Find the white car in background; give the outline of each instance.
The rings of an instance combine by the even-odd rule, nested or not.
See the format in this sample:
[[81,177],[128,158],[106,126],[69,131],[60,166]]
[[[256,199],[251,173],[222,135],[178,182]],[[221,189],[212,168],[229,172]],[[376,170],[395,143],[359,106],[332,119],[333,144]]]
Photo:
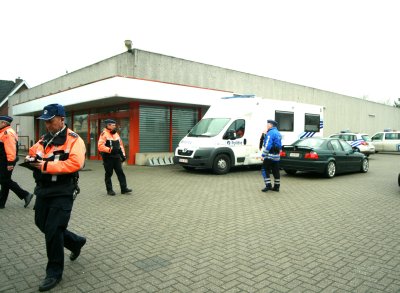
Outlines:
[[371,139],[372,139],[372,144],[375,146],[376,152],[400,152],[400,132],[398,131],[382,131],[384,132],[379,132],[373,135]]
[[331,135],[330,137],[333,138],[339,138],[344,140],[350,144],[354,149],[358,149],[359,151],[367,156],[368,156],[375,153],[375,146],[371,143],[371,139],[368,134],[362,133],[342,132],[340,133]]

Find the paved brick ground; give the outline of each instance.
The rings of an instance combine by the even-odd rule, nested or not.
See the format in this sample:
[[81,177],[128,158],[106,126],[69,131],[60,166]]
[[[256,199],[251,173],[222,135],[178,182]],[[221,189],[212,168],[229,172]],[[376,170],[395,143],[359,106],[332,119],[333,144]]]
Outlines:
[[[400,155],[379,154],[371,157],[368,174],[351,174],[328,179],[313,175],[283,176],[281,193],[261,193],[262,182],[259,170],[241,169],[220,177],[206,172],[187,172],[177,166],[159,167],[125,167],[130,187],[134,188],[133,195],[106,196],[101,162],[88,162],[85,171],[81,172],[81,193],[75,204],[69,228],[87,237],[88,241],[76,262],[69,262],[67,250],[63,280],[54,291],[59,292],[400,292],[400,189],[397,183],[397,175],[400,170]],[[11,194],[5,210],[0,210],[0,292],[36,292],[45,272],[46,256],[43,236],[34,225],[32,204],[27,210],[15,195]],[[33,190],[33,181],[29,171],[20,167],[14,172],[14,178],[25,188]]]

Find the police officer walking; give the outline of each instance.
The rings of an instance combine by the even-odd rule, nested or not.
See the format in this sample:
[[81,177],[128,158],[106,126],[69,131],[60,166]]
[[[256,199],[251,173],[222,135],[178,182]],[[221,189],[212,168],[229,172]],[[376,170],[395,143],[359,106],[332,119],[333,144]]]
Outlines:
[[46,276],[39,287],[39,291],[47,291],[53,288],[61,281],[64,267],[64,247],[71,251],[70,260],[74,261],[80,254],[82,248],[86,242],[86,238],[70,232],[67,228],[71,214],[74,198],[79,191],[78,182],[78,171],[84,167],[86,149],[83,140],[75,133],[69,129],[65,123],[65,112],[63,106],[58,104],[50,104],[43,108],[43,113],[38,119],[44,120],[48,132],[34,145],[29,150],[29,154],[25,159],[33,168],[33,175],[36,183],[35,224],[45,236],[48,263],[46,269]]
[[18,183],[12,180],[11,177],[18,158],[18,136],[15,132],[10,125],[13,120],[13,118],[9,116],[0,116],[0,183],[1,187],[0,198],[0,209],[4,209],[9,193],[10,188],[20,199],[25,201],[24,207],[26,208],[29,204],[33,196],[33,195],[19,186]]
[[[265,171],[265,176],[263,173],[264,180],[266,187],[261,191],[266,192],[270,190],[279,192],[280,186],[280,171],[279,164],[281,147],[282,149],[281,135],[277,128],[277,122],[273,120],[267,120],[267,131],[264,138],[263,145],[262,159],[263,161],[263,168]],[[274,187],[272,188],[271,180],[270,176],[272,172],[274,179]]]
[[98,141],[98,149],[103,159],[103,164],[105,171],[105,182],[107,194],[113,196],[117,193],[113,190],[111,178],[114,170],[117,175],[118,180],[120,184],[121,191],[122,195],[133,191],[127,187],[126,177],[122,169],[122,164],[126,159],[126,155],[122,140],[117,132],[116,127],[116,121],[111,119],[107,119],[103,122],[105,122],[106,126],[102,132]]

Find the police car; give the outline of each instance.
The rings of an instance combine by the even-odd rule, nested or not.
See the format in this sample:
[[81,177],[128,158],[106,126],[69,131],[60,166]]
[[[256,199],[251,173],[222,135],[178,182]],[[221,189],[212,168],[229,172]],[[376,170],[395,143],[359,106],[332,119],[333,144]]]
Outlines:
[[362,133],[354,133],[347,131],[343,131],[339,133],[331,135],[330,138],[339,138],[344,140],[348,142],[353,148],[357,149],[362,153],[368,156],[375,153],[375,147],[371,142],[371,140],[368,134]]

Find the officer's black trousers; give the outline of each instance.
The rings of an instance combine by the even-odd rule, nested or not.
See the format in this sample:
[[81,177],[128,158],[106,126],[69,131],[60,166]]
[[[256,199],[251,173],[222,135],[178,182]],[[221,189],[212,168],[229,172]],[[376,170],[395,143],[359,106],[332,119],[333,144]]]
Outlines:
[[[46,269],[46,277],[60,278],[62,276],[64,265],[64,247],[72,251],[78,251],[81,247],[83,238],[67,230],[68,223],[70,218],[73,204],[72,194],[69,196],[47,197],[37,196],[35,204],[35,225],[45,234],[46,248],[48,261]],[[37,189],[35,189],[36,194]]]
[[127,184],[125,175],[122,169],[121,159],[117,158],[104,158],[103,160],[103,164],[105,171],[105,183],[107,191],[109,191],[113,190],[111,178],[114,170],[117,175],[121,190],[122,191],[127,189]]
[[279,161],[275,161],[268,159],[264,159],[263,163],[263,167],[265,170],[265,180],[267,184],[271,184],[270,176],[271,174],[272,173],[274,177],[274,182],[277,187],[280,185],[280,172]]
[[14,171],[8,171],[6,166],[2,165],[0,168],[1,168],[0,181],[1,188],[0,199],[0,206],[4,206],[8,198],[10,188],[21,200],[23,199],[30,193],[21,188],[16,182],[11,179],[12,173]]

